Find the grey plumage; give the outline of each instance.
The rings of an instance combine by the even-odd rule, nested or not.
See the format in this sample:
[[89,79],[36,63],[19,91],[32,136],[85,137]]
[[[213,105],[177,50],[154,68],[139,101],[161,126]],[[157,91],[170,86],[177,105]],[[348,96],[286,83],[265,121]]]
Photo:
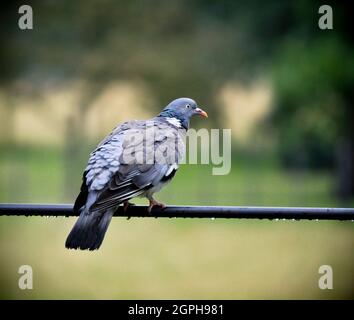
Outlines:
[[66,241],[67,248],[96,250],[100,247],[113,214],[120,204],[132,198],[139,196],[146,196],[152,203],[154,193],[158,191],[171,180],[178,168],[178,164],[182,160],[184,149],[184,138],[189,125],[189,118],[194,114],[201,114],[202,110],[198,108],[193,100],[186,98],[181,98],[174,101],[163,110],[159,116],[147,121],[139,121],[135,120],[124,123],[114,129],[98,146],[91,154],[83,176],[81,191],[75,202],[74,209],[80,215]]

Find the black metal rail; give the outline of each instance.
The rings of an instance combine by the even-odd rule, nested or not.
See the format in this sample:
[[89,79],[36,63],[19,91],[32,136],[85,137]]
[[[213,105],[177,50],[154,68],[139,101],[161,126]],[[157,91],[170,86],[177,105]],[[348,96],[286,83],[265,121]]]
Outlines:
[[[163,217],[172,218],[235,218],[258,219],[279,219],[312,220],[316,219],[321,220],[354,220],[354,208],[328,208],[306,207],[249,207],[227,206],[169,206],[163,209],[154,208],[149,215],[146,206],[131,206],[125,213],[121,206],[115,214],[115,216],[128,217],[150,217],[159,218]],[[72,210],[73,206],[70,204],[0,204],[0,216],[32,216],[65,217],[76,216]]]

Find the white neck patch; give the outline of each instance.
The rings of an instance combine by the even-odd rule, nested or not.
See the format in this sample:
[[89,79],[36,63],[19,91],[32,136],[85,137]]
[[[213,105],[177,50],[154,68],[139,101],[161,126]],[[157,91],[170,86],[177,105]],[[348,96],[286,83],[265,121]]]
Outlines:
[[178,119],[174,117],[166,117],[166,121],[173,125],[174,126],[178,128],[181,128],[182,126],[181,121]]

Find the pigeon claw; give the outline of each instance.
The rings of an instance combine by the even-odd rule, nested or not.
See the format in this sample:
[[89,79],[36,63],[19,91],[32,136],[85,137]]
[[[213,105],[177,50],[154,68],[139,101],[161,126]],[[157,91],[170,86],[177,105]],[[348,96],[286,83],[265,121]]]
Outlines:
[[130,206],[134,206],[134,204],[128,201],[124,201],[123,207],[123,211],[126,213],[126,212]]
[[[123,210],[125,214],[130,206],[132,206],[136,205],[128,201],[124,201],[123,206]],[[130,220],[131,218],[131,216],[129,216],[128,215],[127,220]]]
[[148,209],[147,208],[148,212],[148,213],[152,213],[151,212],[154,207],[158,207],[162,208],[162,209],[166,207],[167,206],[163,203],[161,203],[153,199],[148,201],[150,202]]

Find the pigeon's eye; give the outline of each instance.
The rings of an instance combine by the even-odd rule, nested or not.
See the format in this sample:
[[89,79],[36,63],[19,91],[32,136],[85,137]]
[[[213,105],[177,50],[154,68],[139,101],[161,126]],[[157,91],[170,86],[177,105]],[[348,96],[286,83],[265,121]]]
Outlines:
[[189,103],[188,105],[187,103],[186,108],[189,109],[190,107]]

